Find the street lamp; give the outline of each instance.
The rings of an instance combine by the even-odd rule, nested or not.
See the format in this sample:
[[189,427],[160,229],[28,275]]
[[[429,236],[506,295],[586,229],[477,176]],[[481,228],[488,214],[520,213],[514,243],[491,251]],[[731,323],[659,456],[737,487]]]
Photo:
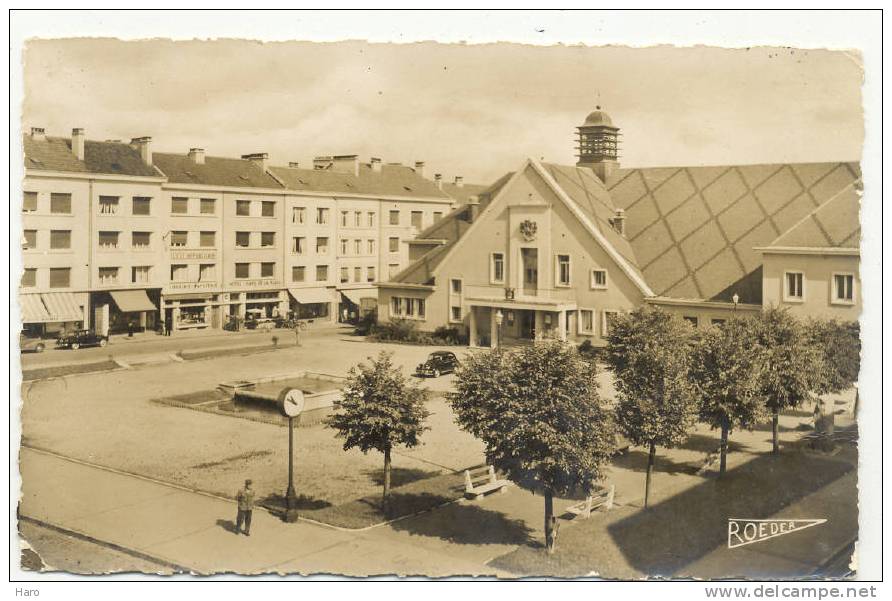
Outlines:
[[732,297],[732,301],[734,306],[733,311],[736,313],[738,302],[739,304],[739,295],[735,292]]
[[501,310],[497,310],[495,317],[497,328],[497,348],[501,348],[501,329],[504,318],[504,316]]

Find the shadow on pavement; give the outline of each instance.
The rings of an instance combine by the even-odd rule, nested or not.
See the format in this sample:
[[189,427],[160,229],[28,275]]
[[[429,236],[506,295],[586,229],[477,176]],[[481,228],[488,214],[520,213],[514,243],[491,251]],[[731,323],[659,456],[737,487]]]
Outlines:
[[[333,506],[330,502],[300,494],[297,498],[297,510],[307,510],[320,509]],[[272,493],[259,501],[260,505],[274,511],[284,511],[286,507],[285,496],[280,493]]]
[[[698,461],[696,465],[689,462],[676,462],[665,455],[661,455],[661,451],[665,452],[665,449],[658,448],[655,463],[655,470],[661,473],[673,475],[679,473],[692,475],[695,474],[702,464],[702,461]],[[630,450],[621,455],[615,456],[612,462],[613,467],[638,472],[646,472],[647,467],[648,455],[647,451],[637,450]]]
[[[391,468],[391,486],[394,488],[413,482],[440,475],[443,472],[437,471],[431,471],[413,468]],[[384,477],[384,473],[383,469],[366,470],[362,474],[368,476],[373,483],[378,486],[383,486]]]
[[217,519],[216,521],[216,525],[224,530],[233,534],[237,534],[239,533],[233,520]]
[[529,543],[533,531],[521,520],[510,519],[500,512],[485,509],[477,505],[456,503],[427,514],[393,523],[390,527],[397,531],[403,531],[415,535],[433,537],[456,544],[479,545],[483,544],[516,545]]
[[[679,448],[691,451],[706,453],[716,452],[720,445],[720,435],[719,430],[714,430],[714,436],[703,434],[694,434],[689,437],[685,443],[679,446]],[[733,437],[735,433],[730,433],[728,445],[728,453],[751,450],[748,446],[735,441]]]

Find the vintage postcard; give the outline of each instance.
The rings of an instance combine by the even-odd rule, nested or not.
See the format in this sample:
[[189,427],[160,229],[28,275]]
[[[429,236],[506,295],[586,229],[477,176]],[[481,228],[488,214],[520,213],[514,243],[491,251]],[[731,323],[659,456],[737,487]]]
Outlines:
[[[19,338],[10,359],[21,404],[11,403],[21,429],[11,459],[22,486],[11,491],[18,567],[24,574],[153,577],[214,574],[334,576],[748,580],[858,580],[861,533],[880,524],[859,522],[859,471],[865,427],[878,440],[878,388],[858,387],[868,337],[861,312],[882,297],[862,265],[862,240],[878,234],[879,191],[865,175],[865,58],[858,47],[718,44],[558,44],[421,42],[393,44],[347,36],[332,42],[206,36],[178,40],[124,29],[104,36],[33,35],[21,44],[21,119],[13,125],[11,336]],[[580,12],[573,19],[602,22],[600,13]]]

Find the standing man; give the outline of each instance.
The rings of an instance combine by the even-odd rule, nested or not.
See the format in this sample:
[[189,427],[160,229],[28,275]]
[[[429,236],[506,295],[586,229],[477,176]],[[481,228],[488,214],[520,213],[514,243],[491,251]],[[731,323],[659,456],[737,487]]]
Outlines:
[[238,507],[236,524],[237,534],[242,532],[242,524],[245,524],[244,533],[246,536],[250,536],[250,528],[252,519],[252,515],[254,503],[254,492],[252,488],[252,479],[246,479],[244,487],[237,492],[237,501]]
[[299,320],[296,320],[295,323],[294,327],[294,331],[296,338],[296,346],[300,347],[301,345],[300,336],[300,332],[301,324]]

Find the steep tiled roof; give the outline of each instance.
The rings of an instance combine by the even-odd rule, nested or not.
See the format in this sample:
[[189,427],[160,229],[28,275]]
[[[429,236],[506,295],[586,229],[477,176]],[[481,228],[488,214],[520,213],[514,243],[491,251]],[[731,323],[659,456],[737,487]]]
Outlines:
[[790,247],[821,248],[859,248],[861,231],[859,217],[860,200],[859,187],[853,183],[842,190],[815,209],[772,242],[769,246],[777,248]]
[[166,153],[154,153],[153,158],[154,163],[167,177],[169,182],[175,183],[224,186],[229,187],[282,188],[278,181],[265,172],[256,164],[248,160],[206,156],[204,164],[197,164],[186,155]]
[[[855,163],[814,163],[737,166],[619,169],[606,183],[614,204],[626,210],[626,234],[646,280],[657,296],[728,301],[736,291],[743,303],[761,303],[761,257],[754,247],[765,246],[822,204],[853,185],[860,177],[860,169]],[[852,196],[845,193],[839,203],[851,202]]]
[[423,177],[410,167],[391,164],[381,165],[381,172],[376,172],[367,164],[359,164],[359,175],[326,169],[305,169],[285,167],[271,167],[270,171],[290,190],[361,194],[387,196],[420,197],[429,197],[441,199],[451,199],[448,195],[439,190],[435,183]]
[[120,142],[109,142],[85,141],[84,160],[78,160],[72,151],[70,139],[57,137],[35,138],[27,134],[23,136],[24,164],[27,169],[53,171],[159,177],[159,173],[152,167],[143,162],[139,152],[128,144]]

